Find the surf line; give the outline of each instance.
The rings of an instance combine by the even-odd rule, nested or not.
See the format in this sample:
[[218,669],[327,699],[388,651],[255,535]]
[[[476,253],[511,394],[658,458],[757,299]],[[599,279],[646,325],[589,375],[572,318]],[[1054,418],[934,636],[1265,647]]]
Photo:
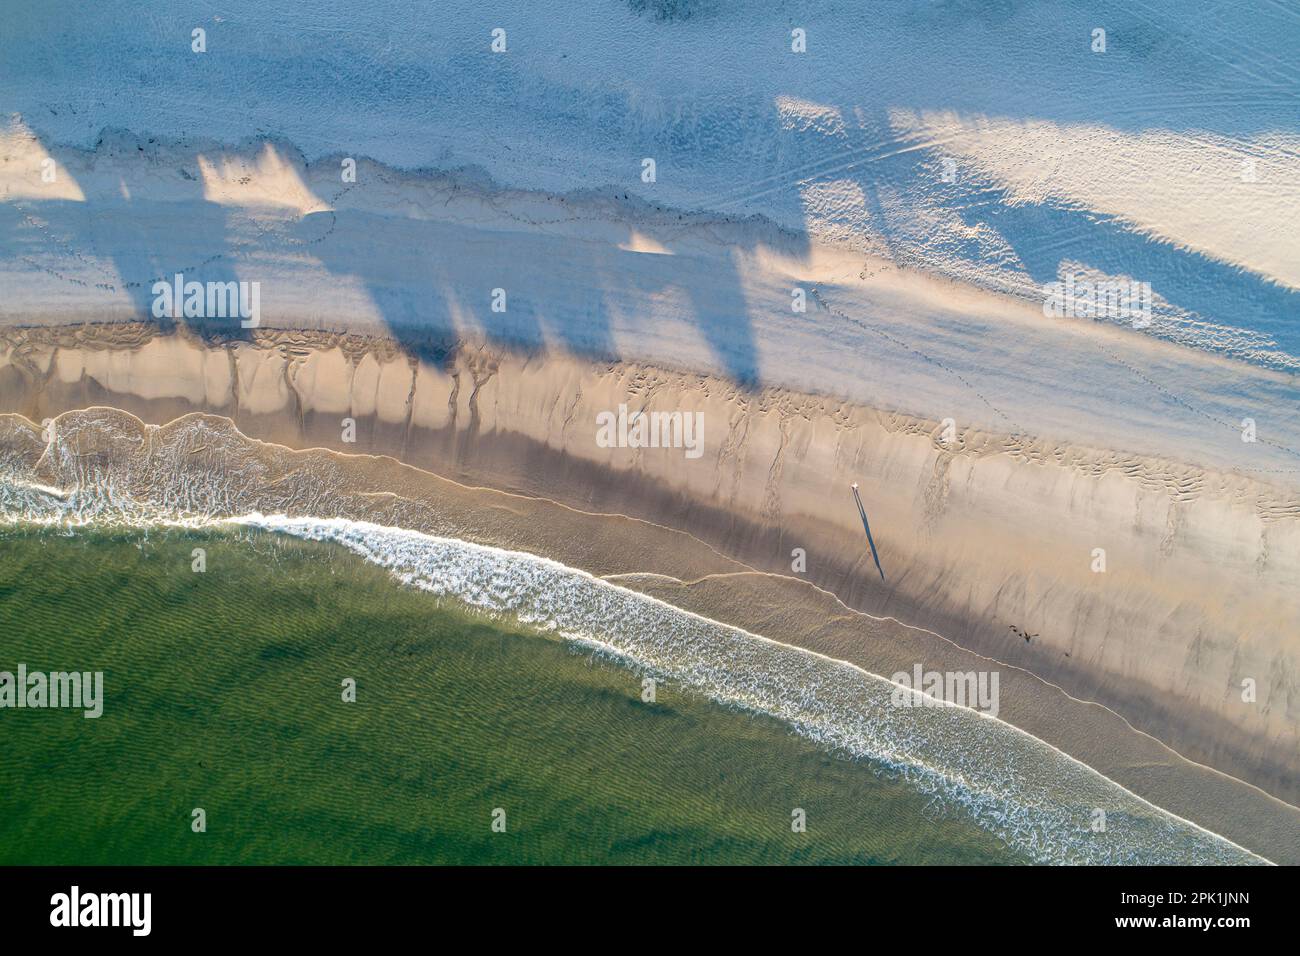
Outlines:
[[851,487],[870,547],[873,559],[883,582],[885,578],[871,532],[866,513],[859,494],[858,483],[854,482]]

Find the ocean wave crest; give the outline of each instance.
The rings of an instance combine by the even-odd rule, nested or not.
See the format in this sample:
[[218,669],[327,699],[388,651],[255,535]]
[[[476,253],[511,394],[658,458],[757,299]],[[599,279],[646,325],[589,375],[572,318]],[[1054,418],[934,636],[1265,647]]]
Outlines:
[[[542,557],[360,521],[254,514],[232,519],[236,524],[340,545],[392,573],[400,582],[495,613],[510,615],[673,680],[717,702],[773,716],[823,747],[876,764],[949,807],[957,808],[1034,862],[1081,864],[1228,864],[1264,861],[1227,840],[1160,809],[1046,743],[1001,721],[962,707],[900,708],[890,703],[896,684],[855,666],[719,623]],[[1105,832],[1091,829],[1096,809],[1106,811]]]

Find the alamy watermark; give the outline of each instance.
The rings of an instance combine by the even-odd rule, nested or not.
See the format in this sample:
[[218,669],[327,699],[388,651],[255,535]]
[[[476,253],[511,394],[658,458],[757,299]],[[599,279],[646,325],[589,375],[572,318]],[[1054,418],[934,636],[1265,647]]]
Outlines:
[[629,411],[627,404],[619,404],[617,412],[603,411],[596,415],[596,440],[599,448],[683,448],[687,459],[699,459],[703,453],[703,412],[663,412]]
[[1152,305],[1152,291],[1149,283],[1117,280],[1079,280],[1069,274],[1064,280],[1048,283],[1043,286],[1044,301],[1043,316],[1058,318],[1064,317],[1121,320],[1131,321],[1134,328],[1146,328],[1151,325]]
[[921,663],[916,663],[911,674],[899,671],[890,677],[896,686],[891,693],[891,704],[896,707],[933,707],[950,705],[970,708],[996,717],[999,711],[999,671],[982,671],[954,672],[924,671]]
[[257,328],[260,324],[260,281],[186,281],[182,273],[176,273],[171,282],[160,280],[154,283],[151,290],[154,295],[152,310],[154,318],[241,318],[241,328]]
[[83,717],[89,719],[99,718],[103,711],[103,672],[50,672],[28,671],[25,664],[19,662],[16,672],[0,671],[0,709],[10,708],[19,709],[79,708],[84,710]]
[[149,936],[151,929],[151,892],[98,893],[82,891],[78,885],[72,885],[68,893],[56,893],[51,898],[50,925],[57,928],[100,927],[129,927],[135,937]]

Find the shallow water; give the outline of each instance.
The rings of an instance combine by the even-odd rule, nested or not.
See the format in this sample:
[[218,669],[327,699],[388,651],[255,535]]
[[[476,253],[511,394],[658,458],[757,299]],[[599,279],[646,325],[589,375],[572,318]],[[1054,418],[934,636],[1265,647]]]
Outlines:
[[[0,535],[0,668],[103,670],[104,713],[93,721],[72,710],[1,710],[7,759],[0,761],[0,863],[1020,863],[1024,856],[901,780],[882,777],[871,763],[837,758],[774,719],[719,706],[671,679],[658,682],[654,703],[642,702],[642,674],[614,664],[585,647],[392,581],[390,575],[333,544],[302,541],[261,531],[10,530]],[[357,680],[356,703],[341,700],[341,680]],[[206,811],[206,833],[191,831],[193,809]],[[794,809],[806,811],[807,832],[790,829]],[[206,571],[193,572],[193,548],[205,549]],[[490,829],[496,809],[505,810],[505,833]]]
[[[232,525],[194,530],[10,530],[0,542],[0,666],[106,671],[105,716],[92,722],[61,711],[5,711],[16,758],[0,771],[0,788],[11,795],[1,826],[13,861],[178,862],[1245,862],[1244,850],[1157,809],[1030,736],[967,710],[890,708],[891,683],[855,668],[715,623],[544,559],[376,525],[254,515]],[[209,833],[190,833],[190,812],[199,805],[209,813]],[[358,680],[358,703],[343,704],[338,687],[346,675]],[[505,809],[509,845],[490,829],[491,813]],[[808,833],[790,831],[795,809],[807,811]],[[1089,828],[1096,807],[1107,809],[1106,833]],[[645,676],[657,679],[655,703],[641,701]],[[205,548],[206,571],[191,571],[194,547]]]
[[[342,544],[411,586],[462,600],[489,611],[509,614],[685,685],[719,703],[776,717],[831,751],[870,761],[950,811],[957,810],[1019,852],[1038,862],[1103,864],[1240,863],[1258,859],[1234,844],[1158,808],[1044,742],[1008,724],[961,707],[896,707],[897,685],[857,667],[715,622],[544,558],[360,521],[251,515],[235,519],[239,524]],[[1104,811],[1104,828],[1093,827]]]

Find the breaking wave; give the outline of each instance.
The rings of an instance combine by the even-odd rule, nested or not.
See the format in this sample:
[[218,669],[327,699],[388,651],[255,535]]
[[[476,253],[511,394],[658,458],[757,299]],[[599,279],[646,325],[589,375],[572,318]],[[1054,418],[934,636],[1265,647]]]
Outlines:
[[[392,573],[402,583],[555,632],[564,638],[681,685],[724,705],[770,715],[829,750],[864,762],[930,796],[940,810],[962,813],[1034,862],[1073,864],[1228,864],[1268,862],[1230,841],[1158,808],[1050,745],[994,717],[956,706],[898,708],[890,703],[898,685],[852,665],[722,624],[542,557],[396,527],[418,517],[397,504],[379,515],[384,523],[309,516],[312,511],[362,515],[375,499],[347,493],[324,462],[288,470],[248,451],[249,443],[231,428],[199,416],[169,433],[139,426],[118,413],[102,410],[65,423],[58,440],[26,454],[0,455],[0,525],[40,525],[59,528],[172,525],[249,528],[337,544]],[[1105,813],[1104,831],[1096,832],[1097,810]],[[219,469],[211,466],[226,450],[232,454]]]
[[[508,614],[686,686],[720,703],[774,716],[804,736],[836,752],[873,762],[949,807],[960,807],[978,823],[1035,862],[1095,864],[1228,863],[1262,862],[1246,850],[1158,808],[1040,740],[994,718],[961,707],[899,708],[890,704],[897,685],[850,664],[787,645],[700,616],[539,556],[359,521],[255,514],[233,519],[237,524],[313,540],[337,543],[390,572],[403,583],[498,614]],[[1105,832],[1093,832],[1094,812],[1105,810]]]

